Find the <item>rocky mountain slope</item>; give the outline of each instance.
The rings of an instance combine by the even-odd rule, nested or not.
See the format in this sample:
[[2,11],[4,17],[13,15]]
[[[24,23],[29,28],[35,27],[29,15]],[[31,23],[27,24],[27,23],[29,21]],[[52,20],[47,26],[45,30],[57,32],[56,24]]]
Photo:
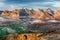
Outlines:
[[2,17],[13,18],[19,18],[21,16],[30,16],[32,18],[45,19],[60,19],[60,10],[51,10],[50,8],[41,10],[42,9],[36,9],[38,10],[30,9],[32,10],[25,8],[26,9],[23,8],[21,9],[17,9],[10,11],[4,10],[1,14]]

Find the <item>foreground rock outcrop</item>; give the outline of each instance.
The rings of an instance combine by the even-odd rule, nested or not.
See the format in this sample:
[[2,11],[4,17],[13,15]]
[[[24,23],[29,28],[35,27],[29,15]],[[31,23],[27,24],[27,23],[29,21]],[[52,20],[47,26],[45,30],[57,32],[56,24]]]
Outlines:
[[29,34],[11,34],[7,36],[6,37],[4,40],[60,40],[60,34],[58,33],[49,33],[45,34],[41,33],[31,33]]

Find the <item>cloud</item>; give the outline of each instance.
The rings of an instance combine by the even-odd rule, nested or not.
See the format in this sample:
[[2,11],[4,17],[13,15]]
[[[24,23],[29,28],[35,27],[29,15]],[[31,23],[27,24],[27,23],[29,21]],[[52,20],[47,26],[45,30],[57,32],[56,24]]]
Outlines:
[[36,2],[28,3],[31,5],[36,8],[43,8],[41,9],[46,8],[56,9],[60,9],[60,1],[53,1],[51,2]]
[[[9,4],[4,2],[0,2],[0,10],[8,10],[19,9],[25,7],[31,9],[32,8],[37,9],[38,8],[43,9],[47,8],[56,9],[54,8],[60,9],[60,4],[59,6],[60,2],[60,1],[53,1],[55,0],[47,2],[46,1],[44,2],[32,2],[24,3],[20,3],[16,4],[18,3],[14,4]],[[7,0],[5,0],[5,1],[6,1]]]
[[51,6],[55,7],[59,7],[60,9],[60,2],[53,2],[53,5]]
[[0,2],[0,7],[3,7],[5,4],[2,2]]

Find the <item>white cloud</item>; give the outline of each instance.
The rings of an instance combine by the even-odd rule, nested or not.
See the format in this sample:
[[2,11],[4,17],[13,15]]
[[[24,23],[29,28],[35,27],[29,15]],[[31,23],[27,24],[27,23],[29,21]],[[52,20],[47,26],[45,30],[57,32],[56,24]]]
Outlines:
[[15,6],[11,4],[10,6],[9,4],[9,9],[8,10],[16,9],[15,8]]
[[53,2],[32,2],[27,4],[38,5],[49,5],[55,3]]
[[59,7],[60,9],[60,2],[53,2],[53,5],[51,6],[55,7]]
[[12,8],[14,8],[14,5],[8,5]]
[[[39,8],[43,9],[47,8],[52,8],[52,7],[54,8],[60,8],[60,2],[56,1],[52,1],[54,2],[34,2],[22,4],[7,4],[3,2],[0,2],[0,10],[12,10],[16,8],[19,9],[25,7],[31,9],[32,8],[36,9]],[[49,6],[45,6],[47,5],[51,5]],[[7,0],[5,0],[5,1],[6,1]],[[51,6],[53,6],[51,7],[50,6]]]
[[[54,1],[50,2],[33,2],[28,4],[32,4],[34,7],[34,5],[41,8],[48,8],[46,7],[50,8],[48,7],[53,8],[51,7],[56,8],[60,8],[60,1]],[[50,6],[47,6],[48,5]]]
[[2,7],[6,5],[2,2],[0,2],[0,7]]

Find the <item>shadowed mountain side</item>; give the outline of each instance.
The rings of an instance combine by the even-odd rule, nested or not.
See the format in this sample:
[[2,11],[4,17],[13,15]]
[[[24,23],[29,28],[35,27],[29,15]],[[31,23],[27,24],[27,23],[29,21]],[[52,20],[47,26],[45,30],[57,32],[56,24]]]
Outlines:
[[26,30],[29,30],[35,32],[40,32],[44,33],[55,32],[60,32],[60,23],[56,22],[49,22],[51,23],[47,23],[37,24],[30,24],[26,26],[22,27]]
[[22,16],[29,16],[29,15],[26,11],[29,9],[21,9],[21,11],[19,15]]

